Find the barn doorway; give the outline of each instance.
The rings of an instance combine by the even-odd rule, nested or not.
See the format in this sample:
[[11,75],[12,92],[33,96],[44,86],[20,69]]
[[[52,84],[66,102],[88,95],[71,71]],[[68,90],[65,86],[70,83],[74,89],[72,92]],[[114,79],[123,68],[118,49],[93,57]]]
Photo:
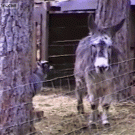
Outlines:
[[54,76],[61,76],[73,74],[73,71],[75,59],[75,51],[78,44],[80,40],[81,39],[86,36],[88,35],[88,31],[87,20],[89,14],[87,13],[60,13],[58,14],[49,14],[49,49],[48,47],[49,61],[51,61],[52,62],[54,67],[55,67],[55,72]]

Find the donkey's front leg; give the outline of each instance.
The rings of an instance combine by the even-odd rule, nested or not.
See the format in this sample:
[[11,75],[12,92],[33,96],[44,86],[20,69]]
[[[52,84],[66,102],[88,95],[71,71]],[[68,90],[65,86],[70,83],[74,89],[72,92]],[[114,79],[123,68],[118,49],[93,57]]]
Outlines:
[[98,108],[99,103],[99,99],[96,99],[94,95],[92,94],[90,95],[89,96],[89,101],[91,105],[92,114],[91,112],[89,120],[89,126],[92,128],[97,128],[97,124],[99,115]]
[[109,127],[110,125],[108,118],[108,113],[112,99],[111,95],[107,94],[109,95],[106,95],[106,96],[102,98],[102,104],[103,112],[101,117],[102,123],[105,127]]
[[90,74],[89,69],[86,69],[85,76],[85,80],[88,94],[89,98],[89,104],[90,102],[92,112],[90,116],[89,123],[88,123],[91,128],[96,128],[97,126],[98,117],[99,113],[98,110],[99,100],[97,92],[96,85],[94,83],[93,78],[91,78],[91,72]]
[[76,88],[76,92],[77,102],[77,109],[79,114],[84,114],[84,110],[83,101],[83,94],[81,90],[78,90],[78,88]]
[[104,126],[105,127],[110,127],[110,124],[108,120],[108,112],[110,105],[108,104],[104,104],[103,106],[102,104],[103,112],[101,118],[102,119],[102,123]]
[[84,114],[84,110],[83,101],[83,97],[84,89],[82,84],[82,80],[77,78],[76,79],[76,89],[75,89],[77,100],[77,109],[79,114]]

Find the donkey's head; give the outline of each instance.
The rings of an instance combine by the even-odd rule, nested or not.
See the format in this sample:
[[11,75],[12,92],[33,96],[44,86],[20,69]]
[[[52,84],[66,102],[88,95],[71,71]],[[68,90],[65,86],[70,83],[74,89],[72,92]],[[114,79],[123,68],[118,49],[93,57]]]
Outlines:
[[91,34],[91,38],[90,42],[92,53],[94,65],[95,68],[97,73],[103,73],[109,69],[110,62],[112,49],[113,48],[112,46],[113,42],[112,39],[114,38],[112,38],[119,29],[123,26],[124,20],[124,19],[118,24],[114,26],[107,28],[102,28],[104,29],[98,28],[98,27],[95,23],[93,19],[93,17],[91,14],[88,18],[88,22],[89,28]]

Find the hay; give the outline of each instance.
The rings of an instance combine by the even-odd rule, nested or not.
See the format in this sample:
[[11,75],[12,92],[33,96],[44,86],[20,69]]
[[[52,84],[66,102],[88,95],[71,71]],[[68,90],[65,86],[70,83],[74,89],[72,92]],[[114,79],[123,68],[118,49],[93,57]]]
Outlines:
[[87,128],[88,116],[91,110],[90,111],[90,106],[87,100],[85,98],[84,101],[85,113],[83,116],[77,114],[76,106],[77,102],[75,98],[72,96],[62,96],[57,94],[53,94],[43,95],[43,92],[42,95],[40,94],[34,97],[33,102],[35,110],[42,111],[44,111],[44,119],[43,119],[39,122],[35,122],[35,127],[37,131],[37,134],[50,135],[61,135],[65,134],[72,135],[91,135],[95,134],[104,135],[119,135],[117,134],[126,135],[135,135],[135,104],[131,102],[126,102],[113,105],[111,105],[111,107],[109,111],[110,112],[110,116],[111,127],[109,130],[105,130],[101,125],[95,129],[89,130],[91,129]]

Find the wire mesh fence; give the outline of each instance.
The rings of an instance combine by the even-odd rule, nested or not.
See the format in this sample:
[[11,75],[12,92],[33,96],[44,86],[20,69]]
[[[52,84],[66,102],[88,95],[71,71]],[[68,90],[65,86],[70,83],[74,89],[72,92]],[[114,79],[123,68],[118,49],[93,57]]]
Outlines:
[[[133,94],[130,95],[122,99],[118,102],[113,102],[110,108],[108,119],[109,118],[111,125],[111,126],[107,128],[102,127],[101,120],[100,118],[96,123],[97,126],[96,129],[90,129],[88,124],[89,118],[89,116],[92,110],[88,101],[88,97],[87,94],[84,98],[84,102],[85,112],[84,114],[78,114],[77,109],[76,110],[77,103],[75,95],[75,84],[71,82],[74,81],[70,78],[74,78],[74,74],[69,75],[60,77],[56,77],[52,79],[44,81],[42,83],[44,83],[44,86],[38,95],[36,95],[33,99],[34,110],[39,112],[39,115],[37,116],[36,117],[37,113],[33,119],[29,121],[25,121],[21,123],[15,124],[5,127],[6,128],[11,128],[15,127],[19,125],[23,125],[29,122],[34,122],[36,130],[36,131],[28,133],[27,135],[31,135],[35,134],[40,135],[95,135],[102,135],[106,134],[111,135],[125,135],[129,134],[130,135],[134,135],[135,133],[135,99]],[[116,91],[115,89],[113,93],[104,96],[112,95],[116,95],[128,89],[132,89],[134,86],[133,82],[131,85],[127,86]],[[115,76],[104,81],[110,81],[115,78],[122,77],[135,73],[135,69],[124,73],[120,75]],[[7,111],[14,108],[18,108],[25,105],[32,104],[28,102],[24,102],[23,104],[17,104],[14,106],[9,107],[8,110],[4,110],[0,110],[0,112],[2,111],[9,112]],[[17,88],[26,87],[31,84],[26,84],[24,85],[20,85],[14,88],[3,90],[6,92],[17,89]],[[128,62],[134,60],[134,58],[129,60],[123,61],[124,62]],[[103,110],[99,105],[100,114]],[[80,89],[82,90],[86,89],[85,87]],[[102,81],[98,83],[102,83],[104,82]],[[93,84],[97,86],[97,83]],[[1,127],[0,127],[1,130],[3,128]],[[41,83],[41,82],[37,82],[37,83]],[[119,64],[122,63],[121,61]]]
[[[129,129],[130,125],[130,121],[133,125],[134,121],[134,116],[135,118],[134,111],[135,103],[131,102],[134,96],[132,95],[122,100],[121,99],[121,104],[118,103],[111,106],[109,119],[111,120],[111,125],[108,129],[104,129],[102,126],[100,127],[101,120],[97,121],[98,125],[96,129],[97,130],[89,130],[88,127],[88,117],[91,111],[90,106],[85,97],[85,100],[84,98],[85,109],[85,113],[84,115],[80,114],[80,116],[77,112],[76,107],[76,100],[74,97],[70,96],[57,96],[55,95],[46,99],[50,101],[46,101],[43,102],[37,103],[39,97],[41,101],[45,98],[40,96],[35,97],[35,107],[38,109],[43,108],[45,114],[45,119],[40,122],[36,124],[37,129],[38,129],[37,133],[44,134],[87,134],[100,134],[104,133],[113,134],[121,134],[126,127],[125,127],[124,123],[126,123]],[[133,134],[134,128],[133,126],[132,131],[130,127],[130,131],[132,135]],[[128,129],[127,130],[129,133]]]

